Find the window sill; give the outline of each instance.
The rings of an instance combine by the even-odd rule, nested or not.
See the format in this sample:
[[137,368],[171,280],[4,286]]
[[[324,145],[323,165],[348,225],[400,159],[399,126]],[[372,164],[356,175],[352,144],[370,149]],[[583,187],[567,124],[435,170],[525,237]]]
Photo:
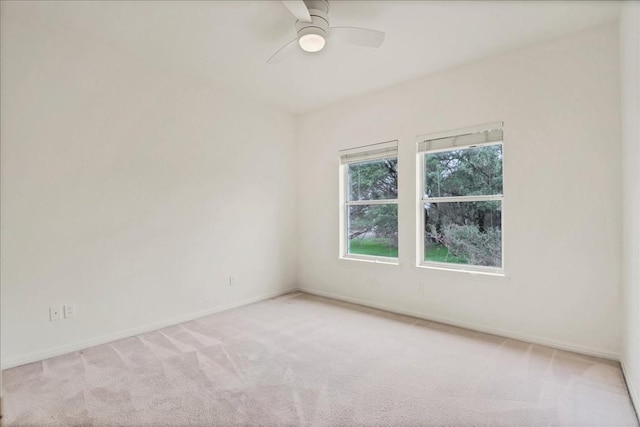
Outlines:
[[391,265],[396,266],[400,265],[397,259],[384,259],[373,257],[367,257],[345,256],[340,256],[338,260],[347,261],[355,261],[373,264],[387,265]]
[[445,266],[440,266],[425,264],[419,264],[414,267],[423,269],[434,270],[439,271],[461,273],[468,274],[474,276],[485,276],[490,277],[503,278],[507,279],[510,277],[503,271],[486,271],[469,269],[449,267]]

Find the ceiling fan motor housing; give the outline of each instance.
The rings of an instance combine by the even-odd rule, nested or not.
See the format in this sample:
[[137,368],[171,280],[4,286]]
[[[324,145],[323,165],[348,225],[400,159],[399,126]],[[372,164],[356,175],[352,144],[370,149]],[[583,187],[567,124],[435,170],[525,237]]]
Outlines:
[[385,37],[385,32],[363,28],[349,27],[329,27],[329,0],[282,0],[282,4],[286,7],[297,20],[295,24],[297,34],[297,38],[289,42],[268,59],[266,63],[275,63],[282,59],[287,53],[292,51],[292,47],[298,44],[301,50],[308,53],[315,53],[321,51],[325,46],[329,37],[336,41],[359,46],[376,48],[380,47]]
[[306,0],[305,3],[308,7],[311,18],[311,22],[296,21],[296,27],[298,39],[308,34],[314,34],[319,35],[325,38],[327,37],[329,24],[328,12],[329,8],[329,4],[327,0]]

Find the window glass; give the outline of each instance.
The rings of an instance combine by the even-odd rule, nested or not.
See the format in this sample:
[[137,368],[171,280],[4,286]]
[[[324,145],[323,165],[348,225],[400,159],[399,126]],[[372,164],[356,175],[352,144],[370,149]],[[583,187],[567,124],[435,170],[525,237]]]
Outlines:
[[379,160],[348,164],[348,201],[372,200],[393,199],[397,199],[397,159],[396,157]]
[[[447,263],[454,267],[467,266],[474,269],[502,269],[503,250],[502,245],[503,153],[502,143],[492,141],[490,145],[451,148],[451,150],[421,151],[423,180],[421,212],[422,224],[422,257],[418,263]],[[481,135],[477,139],[488,139]],[[427,148],[433,145],[423,144]],[[456,141],[455,135],[451,140]]]
[[[398,186],[397,150],[393,147],[384,147],[384,153],[374,153],[370,147],[363,147],[363,153],[350,153],[349,157],[343,156],[341,159],[344,170],[342,184],[344,189],[343,216],[342,256],[394,258],[398,258],[398,208],[397,204]],[[371,159],[372,154],[379,157]],[[393,154],[387,155],[390,150]]]
[[502,267],[501,201],[474,202],[424,203],[425,232],[424,237],[424,260],[428,261],[481,266]]
[[502,194],[502,145],[496,145],[454,150],[424,154],[425,190],[425,197],[446,197]]
[[378,204],[368,205],[354,205],[348,206],[348,253],[352,254],[391,257],[398,257],[398,229],[397,204]]

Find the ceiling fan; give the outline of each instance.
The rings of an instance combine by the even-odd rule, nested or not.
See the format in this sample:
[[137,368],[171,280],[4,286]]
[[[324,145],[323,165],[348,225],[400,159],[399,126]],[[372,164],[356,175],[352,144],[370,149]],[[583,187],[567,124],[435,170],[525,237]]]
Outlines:
[[296,44],[303,50],[307,52],[317,52],[323,49],[327,39],[364,47],[381,47],[385,37],[384,32],[369,29],[352,27],[330,27],[328,14],[329,10],[329,0],[282,0],[282,2],[297,20],[295,24],[297,34],[297,38],[289,42],[268,59],[266,63],[274,63],[278,62],[288,55],[295,48]]

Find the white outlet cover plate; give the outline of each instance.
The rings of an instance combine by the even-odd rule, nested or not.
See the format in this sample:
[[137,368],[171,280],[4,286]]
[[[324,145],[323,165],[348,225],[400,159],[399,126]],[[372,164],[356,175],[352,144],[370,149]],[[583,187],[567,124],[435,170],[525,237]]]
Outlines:
[[50,319],[51,321],[60,320],[63,318],[62,306],[51,306],[50,309]]

